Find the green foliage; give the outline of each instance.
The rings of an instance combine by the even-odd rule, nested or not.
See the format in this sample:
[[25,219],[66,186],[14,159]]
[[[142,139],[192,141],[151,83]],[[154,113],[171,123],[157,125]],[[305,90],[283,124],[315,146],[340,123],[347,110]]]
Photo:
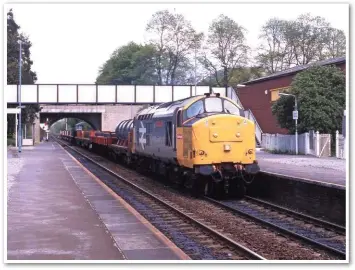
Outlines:
[[[30,57],[30,49],[32,45],[29,38],[18,32],[20,26],[16,24],[12,10],[7,13],[7,84],[19,84],[19,45],[18,43],[21,39],[22,43],[22,77],[21,75],[22,84],[34,84],[37,79],[37,74],[30,69],[33,63]],[[22,111],[22,123],[31,123],[35,120],[36,114],[40,109],[38,104],[28,104]],[[8,133],[14,133],[15,129],[15,115],[11,114],[7,116],[8,128]],[[16,105],[8,106],[9,107],[16,107]]]
[[261,33],[259,37],[262,41],[262,43],[258,50],[258,54],[256,58],[259,64],[265,68],[269,74],[287,69],[293,65],[304,65],[313,62],[330,58],[345,56],[346,46],[346,40],[345,33],[341,30],[333,28],[330,25],[324,18],[317,16],[313,17],[308,13],[300,15],[296,20],[283,20],[276,18],[269,19],[261,28]]
[[246,44],[245,34],[246,30],[234,20],[222,14],[212,21],[206,34],[197,32],[182,14],[173,13],[167,10],[162,10],[153,14],[146,27],[148,41],[146,45],[140,45],[133,42],[119,48],[115,51],[102,67],[97,78],[97,83],[136,84],[176,85],[183,84],[193,84],[196,80],[198,85],[233,86],[241,82],[254,79],[289,68],[294,65],[306,64],[327,58],[331,58],[345,55],[346,41],[344,32],[334,28],[322,17],[303,14],[294,20],[287,20],[272,18],[265,23],[261,29],[260,39],[262,43],[257,52],[256,63],[249,64],[250,49]]
[[[75,125],[81,122],[83,122],[83,130],[90,130],[93,128],[87,123],[82,121],[82,120],[75,118],[67,118],[67,126],[68,130],[75,128]],[[61,119],[51,125],[50,130],[51,132],[55,134],[59,134],[59,132],[66,129],[66,126],[65,119]]]
[[[298,129],[300,133],[306,132],[310,130],[316,130],[322,133],[333,133],[337,130],[341,130],[343,112],[345,108],[346,94],[345,74],[338,68],[334,66],[313,66],[307,70],[299,73],[294,78],[289,92],[297,96],[299,116],[298,123]],[[290,133],[295,133],[295,125],[292,119],[292,114],[294,103],[294,99],[289,96],[283,96],[273,104],[272,108],[273,114],[277,116],[278,121],[281,127],[289,129]]]
[[283,150],[272,150],[264,149],[264,151],[270,153],[274,154],[289,155],[294,155],[296,154],[295,151],[287,150],[281,151]]
[[16,139],[12,138],[7,138],[7,146],[15,146],[16,142]]
[[[213,20],[210,26],[204,50],[199,58],[199,61],[205,69],[215,76],[215,82],[220,86],[228,86],[230,83],[235,69],[246,64],[248,59],[248,52],[250,48],[246,44],[245,33],[245,29],[230,18],[222,14],[217,19]],[[223,75],[221,79],[219,71],[223,70]]]
[[[238,67],[228,72],[228,77],[230,78],[228,84],[229,86],[236,87],[237,84],[241,82],[245,82],[251,80],[259,78],[265,75],[265,72],[263,68],[259,67],[251,66],[253,67]],[[219,85],[217,81],[223,81],[224,71],[222,70],[218,70],[217,74],[218,80],[216,81],[215,75],[210,74],[210,75],[203,79],[197,84],[201,85],[206,85],[217,86]]]
[[190,58],[201,46],[201,42],[203,38],[203,33],[197,33],[189,21],[188,22],[182,14],[171,13],[167,10],[163,10],[155,13],[151,18],[146,27],[147,33],[150,37],[149,43],[156,49],[156,60],[155,67],[158,81],[157,82],[158,85],[170,85],[185,84],[189,79],[191,71]]
[[106,62],[100,70],[99,76],[97,78],[96,83],[101,84],[108,84],[112,83],[121,84],[153,84],[156,82],[155,67],[154,67],[156,52],[153,46],[147,45],[143,46],[132,42],[117,49]]

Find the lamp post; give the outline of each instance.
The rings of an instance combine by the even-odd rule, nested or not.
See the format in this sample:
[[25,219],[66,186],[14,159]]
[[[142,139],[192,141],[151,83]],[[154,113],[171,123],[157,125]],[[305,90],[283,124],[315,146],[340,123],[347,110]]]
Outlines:
[[18,144],[19,146],[18,151],[21,152],[22,148],[22,128],[21,113],[22,109],[21,102],[21,90],[22,76],[22,72],[21,68],[22,64],[22,42],[23,41],[19,40],[19,62],[19,82],[18,91],[19,105],[18,107],[20,108],[19,115],[19,125],[18,140]]
[[193,64],[195,64],[194,69],[194,77],[195,93],[195,97],[196,95],[197,79],[197,59],[196,61],[197,52],[196,37],[194,42],[195,42],[194,46],[195,45],[194,51],[195,55],[194,56],[195,60],[194,58],[195,63]]
[[297,97],[294,95],[293,94],[279,93],[279,95],[284,96],[293,96],[295,99],[295,110],[293,112],[293,118],[295,121],[295,128],[296,130],[295,129],[296,141],[296,155],[298,155],[298,133],[297,129],[298,117],[297,100]]

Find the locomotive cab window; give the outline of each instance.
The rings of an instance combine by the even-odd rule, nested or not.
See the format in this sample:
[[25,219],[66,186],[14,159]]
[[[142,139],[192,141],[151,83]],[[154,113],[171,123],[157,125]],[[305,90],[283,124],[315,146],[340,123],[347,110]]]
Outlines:
[[199,114],[204,112],[204,107],[203,102],[201,99],[190,106],[186,111],[186,119],[192,118],[193,117]]
[[176,118],[177,127],[181,127],[182,125],[182,112],[180,109],[177,113],[177,120]]
[[227,100],[224,100],[224,111],[227,113],[237,115],[241,115],[240,113],[240,109],[235,105],[231,102]]
[[223,111],[222,104],[222,100],[219,98],[206,98],[205,101],[206,112],[221,112]]

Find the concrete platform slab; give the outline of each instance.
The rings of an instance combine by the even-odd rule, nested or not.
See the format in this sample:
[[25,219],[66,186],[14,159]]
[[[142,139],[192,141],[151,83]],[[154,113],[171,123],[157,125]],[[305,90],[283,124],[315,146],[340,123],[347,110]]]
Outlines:
[[329,157],[330,158],[319,158],[311,156],[299,155],[289,155],[273,154],[263,151],[258,151],[256,155],[262,172],[280,175],[291,178],[301,178],[309,182],[311,181],[323,185],[338,185],[344,187],[346,184],[346,160]]
[[[31,149],[25,149],[19,154],[13,153],[8,154],[9,163],[8,168],[9,174],[12,178],[8,196],[7,221],[7,259],[9,263],[15,260],[74,260],[119,260],[123,259],[136,260],[143,259],[176,260],[189,258],[137,212],[69,155],[58,144],[50,142],[44,142]],[[16,164],[15,159],[20,160],[22,165],[16,170],[12,164]]]

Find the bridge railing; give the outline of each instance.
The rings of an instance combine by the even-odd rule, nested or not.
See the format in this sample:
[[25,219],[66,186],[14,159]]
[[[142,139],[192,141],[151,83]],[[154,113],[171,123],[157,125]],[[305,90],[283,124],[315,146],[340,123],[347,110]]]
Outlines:
[[260,146],[262,142],[262,134],[263,134],[262,130],[255,117],[250,109],[248,109],[244,111],[245,115],[245,117],[254,122],[255,126],[255,133],[256,141]]
[[[147,103],[152,104],[173,101],[210,92],[210,86],[195,86],[191,85],[181,86],[166,86],[144,85],[108,85],[86,84],[34,84],[32,85],[21,85],[21,103],[60,104],[142,104]],[[15,104],[19,102],[18,91],[18,85],[6,85],[5,90],[5,97],[8,104]],[[227,96],[227,88],[223,87],[211,87],[212,91],[223,96]]]

